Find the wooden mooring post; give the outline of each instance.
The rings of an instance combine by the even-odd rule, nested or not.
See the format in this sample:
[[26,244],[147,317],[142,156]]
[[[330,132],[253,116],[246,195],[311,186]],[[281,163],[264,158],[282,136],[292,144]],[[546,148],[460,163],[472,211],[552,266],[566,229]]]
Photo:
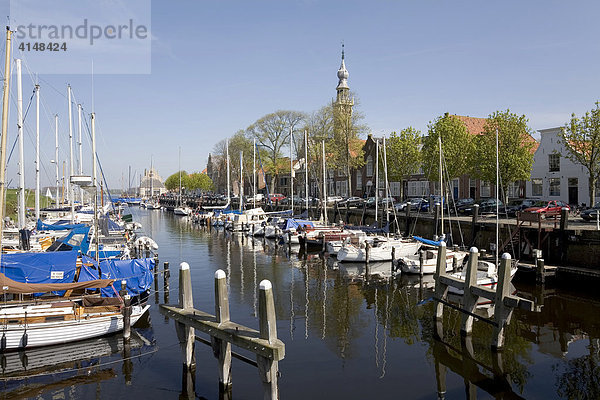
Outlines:
[[[194,309],[191,288],[191,277],[187,263],[182,263],[180,272],[179,295],[180,303],[176,305],[160,304],[160,312],[167,317],[175,320],[178,336],[182,345],[184,368],[195,365],[193,344],[195,340],[211,345],[215,356],[218,360],[219,368],[219,386],[221,390],[230,391],[232,382],[231,371],[231,364],[232,356],[253,364],[251,360],[232,352],[231,347],[233,345],[254,353],[256,357],[256,363],[263,386],[264,398],[269,400],[278,399],[278,362],[284,358],[285,352],[285,344],[277,338],[276,318],[272,286],[269,280],[262,280],[259,285],[259,331],[230,321],[229,306],[225,272],[221,270],[215,272],[215,315]],[[210,341],[194,336],[194,330],[201,331],[210,335]]]
[[[494,326],[494,332],[491,346],[493,350],[501,350],[504,345],[504,329],[510,321],[513,309],[517,307],[529,311],[533,311],[533,302],[510,294],[511,266],[512,262],[511,257],[507,252],[503,254],[497,273],[497,284],[496,290],[477,284],[477,269],[479,252],[477,248],[471,248],[464,280],[456,276],[451,276],[446,273],[446,246],[443,241],[439,247],[436,271],[434,277],[436,282],[434,297],[437,302],[435,311],[436,327],[436,336],[441,336],[442,329],[441,325],[443,314],[443,306],[446,305],[463,313],[461,325],[461,336],[468,336],[472,334],[473,318],[477,318]],[[488,319],[474,313],[480,298],[486,299],[494,303],[494,319]],[[450,286],[462,292],[462,307],[448,302],[448,294]]]

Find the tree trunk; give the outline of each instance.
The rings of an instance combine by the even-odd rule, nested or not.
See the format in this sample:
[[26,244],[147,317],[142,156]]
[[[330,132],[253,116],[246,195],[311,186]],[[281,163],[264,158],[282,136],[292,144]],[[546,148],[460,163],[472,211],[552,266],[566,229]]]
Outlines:
[[596,191],[596,185],[597,177],[593,176],[596,174],[593,174],[590,170],[589,186],[590,202],[588,206],[593,207],[595,203]]

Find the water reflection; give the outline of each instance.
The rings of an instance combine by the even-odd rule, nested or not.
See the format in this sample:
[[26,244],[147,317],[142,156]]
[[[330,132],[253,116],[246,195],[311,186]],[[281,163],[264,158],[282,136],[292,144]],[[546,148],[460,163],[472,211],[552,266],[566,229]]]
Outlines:
[[[597,297],[551,289],[542,292],[517,284],[518,295],[535,299],[540,308],[539,314],[516,310],[507,331],[506,348],[501,354],[490,351],[492,328],[483,322],[475,322],[472,339],[463,341],[460,337],[460,314],[446,309],[438,337],[433,319],[433,302],[422,302],[432,296],[433,280],[431,276],[392,276],[390,263],[370,263],[368,272],[364,264],[337,264],[316,253],[297,253],[273,241],[205,229],[165,215],[156,224],[163,224],[166,230],[161,246],[173,245],[181,249],[182,256],[192,265],[194,284],[206,291],[195,291],[195,299],[207,310],[212,310],[212,277],[217,268],[227,269],[233,320],[249,326],[257,326],[257,283],[267,278],[273,283],[280,336],[286,344],[286,358],[280,365],[283,375],[280,390],[283,398],[365,398],[374,393],[380,398],[395,398],[400,386],[406,398],[470,398],[491,396],[501,398],[559,397],[570,398],[585,393],[591,398],[600,398],[599,342],[600,320],[597,316],[600,304]],[[242,385],[248,397],[260,396],[258,376],[250,374],[250,382],[233,379],[235,385]],[[214,373],[209,367],[199,372],[206,379],[213,379]],[[184,233],[178,242],[168,236],[169,230]],[[314,373],[316,360],[327,366]],[[304,319],[304,335],[297,332]],[[336,382],[333,386],[320,382]],[[310,385],[296,383],[310,381]]]
[[134,366],[142,356],[149,356],[157,351],[152,330],[148,328],[134,329],[129,341],[125,341],[120,334],[102,337],[55,346],[37,348],[0,355],[0,378],[3,398],[24,398],[41,396],[48,394],[54,398],[79,398],[73,387],[82,384],[99,383],[112,380],[122,375],[125,385],[135,384],[134,375]]

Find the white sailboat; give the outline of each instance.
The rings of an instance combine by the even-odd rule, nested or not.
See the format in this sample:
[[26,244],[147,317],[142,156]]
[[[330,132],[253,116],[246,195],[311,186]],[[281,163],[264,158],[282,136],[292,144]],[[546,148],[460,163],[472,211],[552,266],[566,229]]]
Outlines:
[[174,211],[173,211],[175,215],[183,216],[187,216],[191,214],[192,212],[191,208],[184,206],[181,202],[181,194],[182,190],[181,181],[181,166],[180,162],[181,154],[181,148],[179,148],[179,185],[178,204],[176,208],[175,206]]

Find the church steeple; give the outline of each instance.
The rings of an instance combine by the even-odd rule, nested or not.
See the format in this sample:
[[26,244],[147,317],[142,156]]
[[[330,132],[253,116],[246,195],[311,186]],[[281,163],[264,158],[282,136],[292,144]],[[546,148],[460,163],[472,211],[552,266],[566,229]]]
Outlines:
[[337,72],[337,76],[339,80],[338,84],[336,89],[338,94],[338,100],[340,100],[340,94],[345,100],[348,95],[349,87],[347,81],[349,74],[347,70],[345,64],[345,60],[344,45],[342,42],[342,56],[340,68]]

